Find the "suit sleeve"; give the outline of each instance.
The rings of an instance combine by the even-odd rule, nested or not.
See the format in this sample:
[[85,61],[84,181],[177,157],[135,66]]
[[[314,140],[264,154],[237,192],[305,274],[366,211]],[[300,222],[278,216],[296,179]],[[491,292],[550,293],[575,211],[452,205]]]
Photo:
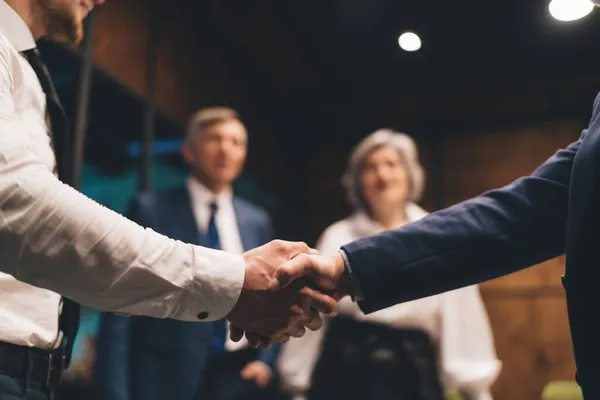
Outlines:
[[[129,400],[131,396],[130,385],[131,378],[130,374],[132,330],[133,318],[109,313],[105,313],[102,317],[100,329],[98,335],[96,357],[94,371],[94,395],[99,400]],[[145,211],[141,198],[138,196],[132,200],[126,213],[128,218],[146,228],[153,228],[151,221],[151,213]]]
[[432,214],[425,218],[402,228],[353,242],[341,248],[346,253],[354,277],[359,283],[364,294],[359,306],[366,314],[395,304],[421,298],[478,283],[511,273],[563,254],[565,246],[565,234],[570,177],[573,161],[581,142],[585,137],[585,132],[580,140],[559,151],[527,177],[519,179],[504,188],[492,191]]

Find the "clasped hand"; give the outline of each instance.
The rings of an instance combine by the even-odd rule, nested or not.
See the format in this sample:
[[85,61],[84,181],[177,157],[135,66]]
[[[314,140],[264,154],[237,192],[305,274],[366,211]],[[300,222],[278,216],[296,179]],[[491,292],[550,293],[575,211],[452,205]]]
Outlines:
[[327,257],[318,255],[316,251],[309,248],[305,243],[276,240],[265,245],[247,252],[243,255],[246,262],[246,271],[244,283],[238,302],[227,317],[231,325],[230,335],[232,340],[239,341],[245,334],[251,346],[256,348],[261,344],[269,347],[272,341],[287,342],[290,337],[302,337],[307,329],[318,330],[322,325],[321,313],[328,316],[335,316],[338,310],[337,301],[348,292],[348,280],[344,273],[344,265],[341,256]]

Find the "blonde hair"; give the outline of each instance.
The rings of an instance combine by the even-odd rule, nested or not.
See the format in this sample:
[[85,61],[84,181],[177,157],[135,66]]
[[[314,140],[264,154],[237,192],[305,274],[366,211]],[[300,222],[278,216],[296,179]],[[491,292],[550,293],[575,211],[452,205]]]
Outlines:
[[196,137],[204,132],[207,128],[220,123],[233,120],[241,121],[238,113],[234,109],[226,107],[208,107],[200,110],[193,115],[188,124],[186,140],[191,141]]
[[361,175],[363,171],[366,158],[375,151],[383,147],[393,147],[399,154],[407,173],[409,185],[409,191],[408,200],[412,202],[417,202],[421,197],[424,189],[425,179],[425,175],[422,167],[418,159],[418,153],[416,145],[411,137],[403,133],[395,132],[389,129],[381,129],[374,132],[361,141],[353,150],[349,158],[348,165],[346,170],[342,179],[342,183],[347,193],[347,197],[351,205],[356,208],[364,211],[368,211],[368,206],[363,194],[361,182]]

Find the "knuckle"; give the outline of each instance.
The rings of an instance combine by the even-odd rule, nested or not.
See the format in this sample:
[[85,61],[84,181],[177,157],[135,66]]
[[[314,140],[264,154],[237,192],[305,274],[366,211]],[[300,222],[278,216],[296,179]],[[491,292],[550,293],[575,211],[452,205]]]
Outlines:
[[304,252],[308,252],[309,250],[309,246],[304,242],[297,242],[297,245],[298,249]]
[[316,331],[320,330],[323,326],[323,325],[322,321],[321,323],[312,325],[310,327],[311,331]]
[[275,277],[280,278],[287,278],[291,275],[291,271],[289,266],[283,265],[284,266],[280,266],[275,272]]
[[281,241],[280,247],[280,251],[284,254],[286,254],[286,255],[294,251],[294,244],[291,242],[285,241]]
[[318,313],[315,313],[310,320],[307,325],[308,326],[322,325],[322,319]]
[[307,286],[304,286],[298,290],[298,294],[299,294],[301,299],[306,299],[310,300],[311,298],[315,297],[316,293],[313,289]]
[[307,266],[305,265],[310,264],[311,260],[310,256],[307,254],[302,253],[295,257],[302,266]]
[[314,318],[312,315],[308,314],[301,320],[301,322],[303,325],[304,326],[310,325],[314,323]]
[[296,337],[294,338],[299,338],[305,335],[306,331],[305,329],[300,330],[299,328],[298,330],[294,331],[294,333],[290,336]]

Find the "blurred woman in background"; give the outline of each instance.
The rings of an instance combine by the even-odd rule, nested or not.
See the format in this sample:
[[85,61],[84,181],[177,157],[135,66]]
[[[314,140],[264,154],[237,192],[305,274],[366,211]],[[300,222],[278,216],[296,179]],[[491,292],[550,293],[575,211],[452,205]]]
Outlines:
[[[279,366],[285,388],[298,399],[385,399],[442,400],[449,392],[460,392],[466,400],[492,400],[490,388],[501,370],[501,363],[497,358],[487,314],[477,287],[473,286],[395,306],[365,316],[354,302],[347,298],[340,301],[340,316],[327,322],[328,326],[317,332],[308,331],[304,337],[292,340],[285,345],[280,357]],[[380,129],[364,139],[352,152],[343,181],[350,201],[355,210],[352,215],[328,227],[321,236],[316,248],[323,254],[332,254],[346,243],[415,221],[426,216],[426,212],[414,203],[420,199],[424,185],[424,173],[419,162],[415,143],[408,135]]]

